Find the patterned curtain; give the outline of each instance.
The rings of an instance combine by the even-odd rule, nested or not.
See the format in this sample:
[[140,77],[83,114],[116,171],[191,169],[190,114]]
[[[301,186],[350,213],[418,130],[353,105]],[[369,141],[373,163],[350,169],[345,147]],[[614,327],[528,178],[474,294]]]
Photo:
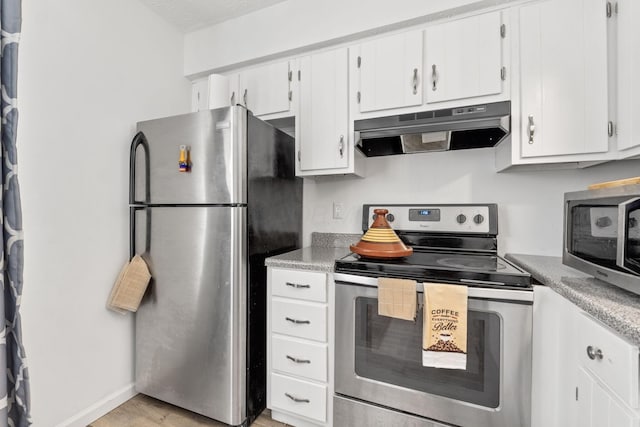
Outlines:
[[0,323],[0,348],[6,351],[0,351],[0,366],[6,366],[6,376],[0,376],[0,427],[22,427],[31,425],[28,374],[25,351],[22,345],[21,324],[19,311],[23,282],[23,239],[21,205],[17,172],[16,133],[18,120],[17,99],[17,81],[18,49],[21,26],[21,0],[0,0],[0,42],[1,46],[0,71],[2,120],[0,126],[0,137],[2,146],[1,159],[2,169],[1,182],[2,186],[0,210],[0,219],[2,226],[3,245],[0,249],[0,279],[4,291],[0,296],[2,300],[0,307],[0,319],[4,319],[4,324]]

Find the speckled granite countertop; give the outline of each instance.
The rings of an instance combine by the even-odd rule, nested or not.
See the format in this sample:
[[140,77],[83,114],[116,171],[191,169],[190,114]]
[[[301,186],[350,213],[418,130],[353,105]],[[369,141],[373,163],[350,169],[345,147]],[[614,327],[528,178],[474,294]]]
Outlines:
[[333,272],[335,260],[339,258],[343,257],[349,253],[349,245],[358,241],[362,235],[359,234],[312,233],[312,242],[311,246],[296,250],[272,257],[266,259],[265,265],[269,267],[301,269],[328,272]]
[[598,280],[563,264],[560,257],[513,254],[506,254],[505,258],[513,262],[529,272],[539,282],[551,288],[574,303],[583,310],[614,330],[631,342],[640,346],[640,296]]

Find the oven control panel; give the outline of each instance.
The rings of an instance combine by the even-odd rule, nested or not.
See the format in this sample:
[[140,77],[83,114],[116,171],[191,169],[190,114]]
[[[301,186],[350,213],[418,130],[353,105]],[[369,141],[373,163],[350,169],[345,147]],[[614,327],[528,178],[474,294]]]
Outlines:
[[397,231],[433,232],[452,233],[471,233],[497,235],[497,204],[470,204],[418,205],[401,205],[390,204],[386,205],[363,205],[363,231],[369,228],[375,218],[374,209],[384,209],[388,211],[386,218],[392,228]]

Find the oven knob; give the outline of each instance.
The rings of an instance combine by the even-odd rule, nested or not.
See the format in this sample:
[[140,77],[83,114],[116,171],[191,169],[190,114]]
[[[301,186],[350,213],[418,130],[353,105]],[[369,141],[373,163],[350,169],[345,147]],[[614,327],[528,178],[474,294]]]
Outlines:
[[467,218],[466,217],[464,214],[459,214],[456,218],[457,223],[461,224],[465,223]]
[[393,214],[390,213],[386,215],[386,218],[388,222],[392,222],[396,219],[395,218]]
[[484,218],[483,215],[479,214],[478,214],[473,217],[474,224],[480,224],[484,222]]

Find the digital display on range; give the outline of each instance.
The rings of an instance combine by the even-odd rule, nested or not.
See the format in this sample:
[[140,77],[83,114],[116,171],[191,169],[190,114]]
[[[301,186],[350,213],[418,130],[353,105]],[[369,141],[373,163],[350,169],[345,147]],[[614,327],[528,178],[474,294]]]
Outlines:
[[440,221],[440,209],[409,209],[409,221]]

